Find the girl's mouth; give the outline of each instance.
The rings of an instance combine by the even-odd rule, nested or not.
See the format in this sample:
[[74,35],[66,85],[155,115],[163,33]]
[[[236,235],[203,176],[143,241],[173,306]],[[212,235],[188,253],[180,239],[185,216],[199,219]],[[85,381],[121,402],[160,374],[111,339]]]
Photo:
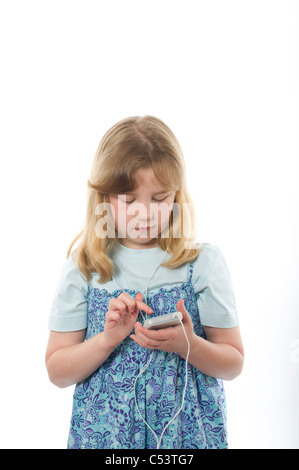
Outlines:
[[136,227],[135,230],[143,231],[147,231],[154,228],[154,226],[147,226],[145,227]]

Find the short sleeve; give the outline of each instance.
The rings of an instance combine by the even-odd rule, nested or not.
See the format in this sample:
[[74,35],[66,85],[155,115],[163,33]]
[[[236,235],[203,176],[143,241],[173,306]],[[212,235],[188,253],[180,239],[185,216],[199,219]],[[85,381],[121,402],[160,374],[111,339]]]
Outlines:
[[76,331],[87,327],[87,302],[85,296],[87,292],[87,284],[81,276],[71,255],[63,266],[60,277],[53,300],[50,314],[48,326],[50,330],[62,332],[72,331]]
[[234,292],[231,277],[227,265],[219,248],[209,244],[203,244],[201,252],[194,262],[193,283],[197,297],[197,302],[202,325],[207,326],[221,328],[231,328],[239,325]]

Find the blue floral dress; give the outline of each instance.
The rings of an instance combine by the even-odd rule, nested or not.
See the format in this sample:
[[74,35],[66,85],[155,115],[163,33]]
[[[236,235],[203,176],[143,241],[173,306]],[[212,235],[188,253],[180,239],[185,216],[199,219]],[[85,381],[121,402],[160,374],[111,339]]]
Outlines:
[[[150,357],[151,351],[141,347],[127,337],[92,375],[76,386],[73,399],[73,405],[68,444],[68,448],[121,449],[157,449],[157,440],[141,418],[135,403],[134,394],[134,381]],[[222,381],[203,374],[188,363],[188,380],[183,409],[167,428],[162,439],[160,449],[186,449],[227,448],[226,409],[224,390]],[[139,410],[146,421],[159,437],[168,423],[181,407],[186,375],[186,367],[185,360],[175,353],[169,353],[155,350],[151,363],[144,373],[139,377],[136,386],[136,394]],[[192,283],[193,261],[190,266],[187,282],[171,288],[162,288],[147,295],[147,303],[153,310],[155,316],[176,311],[176,303],[182,298],[193,323],[196,334],[205,338],[204,330],[200,322],[197,301],[198,296],[195,292]],[[110,300],[119,296],[122,291],[118,289],[111,293],[104,289],[96,288],[89,285],[86,297],[88,308],[88,325],[86,335],[87,339],[103,331]],[[138,291],[124,289],[128,294],[134,297]],[[137,321],[142,321],[141,314]]]

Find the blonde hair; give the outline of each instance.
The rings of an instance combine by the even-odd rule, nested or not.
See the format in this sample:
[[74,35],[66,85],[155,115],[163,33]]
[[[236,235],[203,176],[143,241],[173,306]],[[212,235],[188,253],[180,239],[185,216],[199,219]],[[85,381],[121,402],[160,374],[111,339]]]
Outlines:
[[[78,269],[90,280],[93,272],[99,273],[99,283],[104,283],[112,278],[114,269],[113,262],[109,255],[119,243],[118,237],[100,237],[96,230],[97,223],[102,216],[96,214],[96,206],[109,201],[109,194],[118,194],[130,192],[135,188],[134,173],[141,168],[152,168],[157,179],[165,187],[166,191],[175,191],[175,202],[181,209],[179,215],[175,218],[171,213],[169,221],[169,231],[166,237],[158,237],[159,246],[165,251],[167,247],[171,255],[170,259],[161,265],[173,269],[193,260],[197,257],[200,251],[192,239],[186,237],[184,227],[185,222],[183,215],[184,206],[189,208],[189,226],[190,233],[194,233],[194,208],[186,187],[184,158],[179,144],[175,136],[165,123],[153,116],[144,116],[140,117],[130,117],[122,120],[109,129],[103,137],[95,154],[88,183],[87,206],[85,226],[70,245],[67,255],[68,258],[76,241],[80,240],[79,244],[75,251],[75,258]],[[180,237],[174,236],[180,226]]]

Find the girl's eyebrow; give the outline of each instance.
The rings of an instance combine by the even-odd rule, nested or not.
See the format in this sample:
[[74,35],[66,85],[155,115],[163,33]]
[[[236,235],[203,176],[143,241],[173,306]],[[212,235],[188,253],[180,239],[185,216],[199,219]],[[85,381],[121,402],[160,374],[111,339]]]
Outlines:
[[154,197],[155,196],[168,193],[170,191],[165,190],[164,191],[156,192],[158,193],[153,193]]

